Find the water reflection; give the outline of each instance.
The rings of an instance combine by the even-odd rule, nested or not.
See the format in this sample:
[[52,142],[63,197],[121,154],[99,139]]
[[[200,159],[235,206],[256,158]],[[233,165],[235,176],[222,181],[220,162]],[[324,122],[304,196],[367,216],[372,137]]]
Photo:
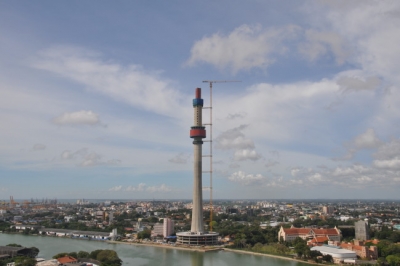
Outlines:
[[204,254],[199,252],[193,252],[192,256],[191,257],[191,266],[204,266]]
[[158,247],[151,247],[138,245],[116,244],[112,244],[94,241],[79,240],[51,237],[47,237],[29,236],[13,234],[0,234],[0,246],[15,243],[23,245],[28,247],[35,246],[40,249],[39,257],[49,258],[61,252],[76,252],[82,250],[89,252],[98,249],[111,249],[115,250],[123,261],[123,266],[184,266],[242,266],[246,265],[257,266],[265,265],[274,266],[308,266],[307,264],[293,261],[254,255],[241,254],[227,251],[205,252],[188,251],[176,249],[169,249]]

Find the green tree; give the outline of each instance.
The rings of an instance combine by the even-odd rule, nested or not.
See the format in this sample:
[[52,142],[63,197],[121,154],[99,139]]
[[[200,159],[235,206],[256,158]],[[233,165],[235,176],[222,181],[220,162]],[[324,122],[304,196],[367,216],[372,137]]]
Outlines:
[[97,255],[97,260],[101,262],[101,266],[119,266],[122,264],[122,260],[118,257],[117,253],[113,250],[101,250]]
[[293,242],[294,249],[298,256],[300,257],[307,256],[309,254],[310,250],[308,246],[306,241],[299,237],[297,237]]
[[89,258],[90,256],[90,254],[88,252],[84,251],[80,251],[77,253],[77,257],[80,258]]
[[35,266],[36,264],[36,260],[33,258],[32,258],[21,256],[15,258],[15,262],[16,266]]
[[97,260],[97,255],[103,250],[95,250],[91,252],[89,258]]
[[395,266],[399,266],[400,264],[400,254],[395,254],[397,255],[390,255],[386,257],[386,261],[390,264],[388,265]]
[[264,245],[261,243],[257,243],[253,246],[252,250],[256,252],[261,252],[263,249]]
[[154,217],[151,217],[147,220],[151,223],[156,223],[160,220],[158,218],[153,216]]
[[22,247],[22,246],[18,244],[13,243],[11,244],[6,245],[6,246],[17,247]]
[[63,257],[68,256],[68,253],[64,252],[65,253],[59,253],[53,256],[53,259],[57,259]]
[[210,224],[210,229],[212,226],[213,230],[218,226],[218,222],[214,220],[211,222],[210,222],[209,226]]
[[30,258],[34,258],[39,254],[40,250],[38,248],[34,247],[30,247],[30,252],[29,256]]
[[150,238],[151,234],[151,231],[149,230],[144,230],[140,232],[139,231],[137,238],[140,239]]
[[322,259],[327,262],[332,263],[333,261],[333,257],[331,255],[327,254],[328,255],[323,255]]
[[78,257],[78,256],[77,252],[72,252],[68,253],[68,256],[70,256],[77,259]]

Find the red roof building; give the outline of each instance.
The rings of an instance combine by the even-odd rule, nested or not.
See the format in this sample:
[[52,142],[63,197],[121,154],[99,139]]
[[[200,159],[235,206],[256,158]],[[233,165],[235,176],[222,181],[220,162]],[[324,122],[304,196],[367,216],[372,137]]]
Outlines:
[[285,241],[290,242],[299,237],[305,240],[311,240],[316,239],[314,240],[318,242],[323,240],[322,239],[330,241],[336,241],[340,242],[341,233],[339,229],[335,227],[335,228],[324,229],[304,228],[296,228],[292,226],[291,228],[285,228],[281,227],[278,233],[278,239]]
[[369,247],[364,245],[365,243],[366,242],[362,241],[355,240],[354,243],[344,243],[340,244],[340,247],[356,252],[357,256],[361,257],[359,258],[373,259],[377,259],[378,257],[378,248],[375,246],[371,246]]
[[61,257],[57,259],[60,264],[75,263],[78,261],[78,260],[73,257],[69,256],[63,256],[65,257]]

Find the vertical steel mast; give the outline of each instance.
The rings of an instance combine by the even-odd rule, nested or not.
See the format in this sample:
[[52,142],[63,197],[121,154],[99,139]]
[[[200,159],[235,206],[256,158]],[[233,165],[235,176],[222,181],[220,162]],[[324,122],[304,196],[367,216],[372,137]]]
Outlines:
[[215,83],[223,83],[236,82],[240,82],[242,81],[228,80],[206,80],[202,82],[205,83],[209,83],[210,93],[210,103],[209,107],[205,107],[202,109],[210,109],[210,118],[209,123],[202,125],[209,125],[209,140],[205,140],[205,141],[210,143],[209,147],[210,153],[209,155],[203,155],[203,157],[209,157],[210,159],[210,169],[209,171],[205,171],[203,172],[208,172],[210,176],[210,188],[209,186],[210,194],[210,231],[214,230],[213,229],[212,227],[213,215],[213,187],[212,185],[213,173],[212,144],[213,140],[212,131],[213,122],[212,124],[212,84]]

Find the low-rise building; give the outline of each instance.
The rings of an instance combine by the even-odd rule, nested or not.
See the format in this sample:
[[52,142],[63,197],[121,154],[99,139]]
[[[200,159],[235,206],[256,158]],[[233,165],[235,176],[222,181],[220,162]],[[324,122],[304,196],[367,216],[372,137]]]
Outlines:
[[323,245],[325,246],[316,246],[311,248],[310,250],[313,251],[318,251],[322,253],[320,254],[327,255],[331,255],[333,259],[334,263],[342,263],[346,260],[353,260],[357,259],[357,255],[354,251],[346,250],[348,249],[343,249],[339,247],[333,246]]
[[341,247],[348,250],[354,251],[360,258],[367,259],[373,259],[373,260],[378,258],[378,248],[375,246],[370,246],[370,247],[363,245],[366,244],[362,241],[355,240],[354,243],[343,243],[339,246]]
[[278,239],[281,240],[285,241],[290,242],[294,240],[298,237],[299,237],[305,240],[310,240],[323,237],[325,238],[324,241],[326,240],[331,241],[340,241],[341,234],[339,229],[335,227],[335,228],[322,229],[308,228],[296,228],[292,226],[291,228],[283,228],[282,225],[278,233]]

